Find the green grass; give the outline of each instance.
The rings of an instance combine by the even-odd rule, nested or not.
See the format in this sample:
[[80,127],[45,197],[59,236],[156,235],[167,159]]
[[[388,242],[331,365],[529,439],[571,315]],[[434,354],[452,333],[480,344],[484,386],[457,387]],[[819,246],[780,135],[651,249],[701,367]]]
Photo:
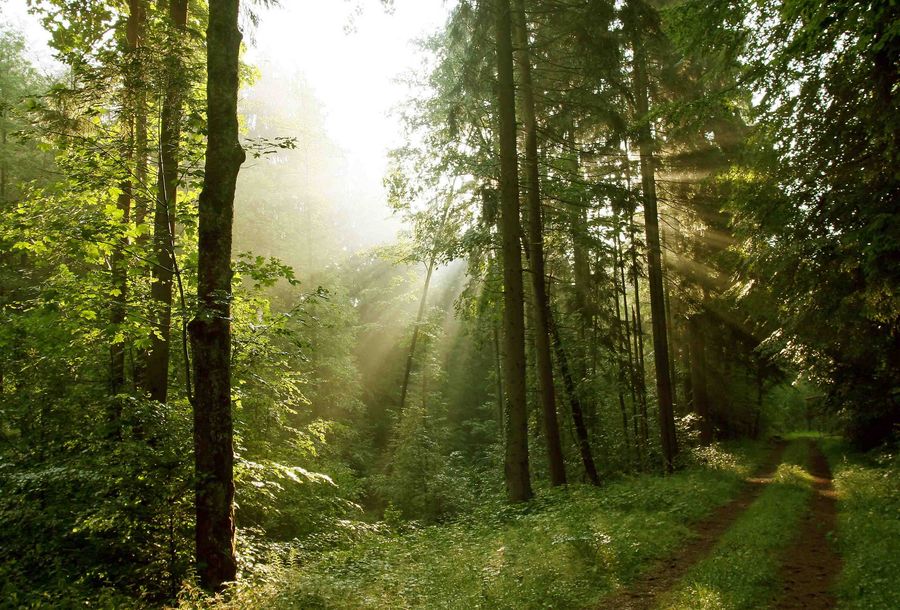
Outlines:
[[806,442],[793,442],[788,448],[773,480],[757,499],[724,535],[710,555],[695,565],[662,601],[661,608],[684,610],[732,610],[762,608],[772,599],[779,587],[778,578],[781,554],[794,538],[798,521],[806,511],[813,481],[805,469],[808,452]]
[[524,506],[490,506],[457,523],[422,528],[402,535],[373,534],[348,549],[328,553],[299,569],[287,570],[274,583],[249,585],[236,593],[230,608],[490,608],[578,608],[589,606],[631,579],[651,560],[668,555],[690,536],[690,525],[735,495],[743,478],[769,449],[756,443],[726,451],[718,447],[698,454],[698,464],[670,477],[643,476],[624,479],[599,489],[585,486],[546,492]]
[[853,453],[847,446],[836,440],[830,440],[823,445],[831,466],[838,498],[838,549],[843,559],[843,569],[837,584],[837,592],[840,608],[858,610],[900,608],[900,507],[900,456],[887,454],[863,456]]

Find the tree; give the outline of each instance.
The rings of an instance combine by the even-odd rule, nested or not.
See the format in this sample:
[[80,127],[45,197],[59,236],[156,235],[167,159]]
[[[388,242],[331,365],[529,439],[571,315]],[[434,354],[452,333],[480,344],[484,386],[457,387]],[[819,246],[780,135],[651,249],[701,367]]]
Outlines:
[[628,6],[631,16],[631,46],[633,54],[633,93],[638,125],[638,142],[640,157],[642,203],[644,210],[651,309],[651,317],[661,440],[664,464],[667,471],[672,472],[677,451],[670,370],[662,268],[653,148],[654,144],[649,115],[647,63],[645,45],[640,27],[646,17],[641,3],[631,0]]
[[526,202],[528,225],[527,238],[534,304],[535,324],[534,335],[539,383],[543,413],[544,432],[546,437],[552,485],[566,484],[565,466],[560,439],[550,342],[550,309],[545,276],[543,229],[538,151],[537,122],[531,72],[527,22],[523,0],[516,0],[514,32],[518,51],[516,55],[520,78],[521,108],[525,136]]
[[[121,216],[121,222],[126,226],[131,222],[134,193],[143,189],[142,176],[137,171],[133,177],[131,163],[136,157],[140,166],[140,158],[146,147],[146,125],[145,110],[142,106],[144,85],[139,54],[142,41],[145,17],[144,9],[140,0],[130,0],[125,30],[124,72],[120,119],[123,136],[122,164],[125,176],[120,183],[116,206]],[[128,302],[128,272],[126,268],[126,252],[131,242],[123,231],[111,256],[112,302],[110,308],[110,321],[114,328],[120,328],[125,322]],[[126,347],[123,333],[116,333],[113,338],[111,352],[110,391],[114,395],[124,390],[126,378]],[[142,150],[136,151],[136,128],[139,120],[144,121],[143,142]]]
[[508,498],[514,502],[527,501],[533,494],[530,482],[528,453],[525,368],[524,293],[522,276],[520,211],[519,206],[512,40],[512,24],[509,0],[494,0],[494,28],[497,69],[497,108],[499,123],[500,189],[500,228],[502,243],[504,302],[503,326],[504,334],[504,360],[503,372],[506,396],[506,438],[505,471]]
[[168,384],[173,286],[173,278],[176,264],[174,236],[177,192],[179,180],[179,155],[182,115],[182,105],[187,83],[182,55],[188,9],[187,0],[169,0],[165,37],[167,43],[163,71],[165,80],[164,85],[158,160],[157,185],[154,212],[153,250],[154,258],[152,273],[151,298],[155,306],[154,326],[145,375],[145,385],[152,399],[165,403],[168,395]]
[[716,194],[729,217],[736,244],[732,249],[738,306],[748,311],[762,342],[759,349],[823,390],[832,411],[844,415],[850,437],[862,447],[872,447],[891,437],[900,416],[895,389],[898,385],[900,309],[896,297],[898,266],[891,264],[900,249],[900,233],[896,211],[897,185],[898,48],[896,34],[888,25],[898,22],[898,7],[880,1],[815,3],[793,0],[785,2],[682,3],[669,14],[669,28],[686,60],[702,69],[708,89],[701,108],[729,107],[737,109],[748,124],[737,153],[720,175]]
[[189,325],[196,392],[193,402],[196,491],[196,555],[201,585],[208,590],[218,590],[236,577],[233,462],[231,396],[231,320],[232,278],[231,257],[233,206],[237,175],[246,156],[238,140],[237,96],[239,84],[239,55],[242,36],[238,28],[239,0],[222,0],[211,3],[207,33],[207,108],[208,130],[204,179],[199,201],[198,302],[196,315]]

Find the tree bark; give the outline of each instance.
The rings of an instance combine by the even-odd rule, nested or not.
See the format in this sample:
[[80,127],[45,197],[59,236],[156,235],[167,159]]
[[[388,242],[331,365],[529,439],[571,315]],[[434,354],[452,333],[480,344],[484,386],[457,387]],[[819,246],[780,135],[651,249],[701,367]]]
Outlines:
[[233,206],[237,175],[246,156],[238,140],[237,98],[239,83],[239,53],[242,37],[238,27],[239,0],[217,0],[210,4],[207,38],[207,101],[208,135],[203,186],[199,199],[198,304],[196,314],[189,327],[192,348],[196,391],[194,403],[194,441],[196,488],[196,558],[201,587],[213,591],[221,590],[226,582],[234,580],[236,575],[234,539],[234,497],[231,395],[231,259]]
[[[110,260],[112,286],[115,293],[111,304],[110,321],[113,331],[117,334],[125,322],[127,310],[128,277],[125,259],[125,253],[129,244],[128,238],[124,234],[117,238]],[[115,395],[123,391],[126,379],[125,366],[126,345],[124,339],[120,340],[114,337],[110,347],[111,352],[110,373],[110,394]],[[124,225],[130,221],[130,213],[132,193],[132,183],[129,178],[120,183],[116,206],[122,217],[120,222]],[[129,134],[125,146],[128,150],[122,159],[127,163],[131,158],[131,138]],[[118,419],[118,407],[114,407],[113,419]]]
[[408,390],[408,386],[414,359],[415,352],[420,328],[424,317],[427,298],[435,262],[433,255],[428,264],[420,302],[414,327],[409,349],[407,355],[405,370],[402,383],[399,410],[402,413],[404,409]]
[[551,317],[550,324],[555,350],[566,390],[569,395],[572,417],[575,429],[580,454],[587,478],[594,485],[600,485],[600,481],[592,455],[591,450],[588,431],[585,421],[583,411],[566,353],[560,335],[558,328]]
[[6,123],[7,113],[6,107],[4,103],[0,103],[0,151],[3,151],[0,155],[0,205],[5,206],[7,195],[8,170],[7,149],[7,127]]
[[515,108],[511,20],[509,0],[494,0],[495,37],[498,77],[498,105],[500,160],[500,223],[503,259],[504,293],[504,371],[506,399],[506,420],[505,478],[509,501],[518,502],[530,499],[533,494],[530,482],[527,430],[526,379],[524,312],[524,291],[522,275],[520,210],[519,206]]
[[635,110],[640,122],[638,136],[647,250],[652,329],[662,451],[665,470],[672,473],[677,449],[675,431],[664,298],[662,281],[661,258],[653,147],[653,137],[649,120],[649,100],[646,57],[637,20],[637,11],[633,1],[629,3],[635,15],[631,30],[634,59],[634,88]]
[[498,425],[501,437],[505,434],[504,429],[504,402],[501,358],[499,329],[495,321],[493,324],[492,332],[493,338],[493,345],[495,361],[495,377]]
[[[407,356],[405,370],[402,384],[399,411],[403,412],[408,391],[408,385],[414,361],[415,352],[420,329],[424,317],[429,289],[437,254],[437,244],[435,244],[430,254],[424,284],[409,350]],[[451,189],[444,208],[436,239],[439,239],[448,218],[453,197],[453,189]]]
[[712,440],[712,427],[710,418],[707,391],[705,353],[705,345],[700,315],[695,314],[689,318],[688,324],[690,360],[690,369],[693,409],[700,419],[700,440],[703,445],[709,445]]
[[[621,242],[619,238],[620,228],[619,212],[614,209],[613,271],[612,276],[614,293],[615,313],[616,357],[617,371],[617,389],[618,401],[623,429],[623,439],[627,447],[629,443],[629,432],[627,411],[625,404],[623,387],[626,382],[626,353],[629,371],[631,371],[630,363],[631,359],[629,341],[623,328],[627,329],[627,304],[626,302],[625,322],[622,321],[622,309],[619,298],[620,293],[624,294],[626,288],[624,282],[624,271],[622,271],[622,286],[620,291],[618,278],[623,267],[622,261]],[[632,405],[634,402],[634,385],[633,381],[629,383]],[[633,445],[633,449],[637,458],[638,451],[637,446]]]
[[[132,64],[132,76],[134,80],[133,93],[133,104],[131,111],[133,126],[133,144],[134,176],[131,191],[131,219],[134,225],[139,227],[145,224],[147,213],[146,181],[148,164],[147,159],[147,143],[148,139],[147,120],[147,87],[143,39],[146,20],[145,0],[128,0],[129,10],[129,19],[127,25],[127,36],[134,41],[138,51]],[[132,352],[132,385],[135,390],[144,387],[144,376],[146,364],[146,350],[139,350],[136,354]],[[138,251],[144,251],[148,239],[146,235],[140,233],[134,241]]]
[[[581,380],[596,377],[597,335],[597,326],[593,324],[594,310],[593,290],[589,256],[589,249],[585,246],[588,236],[588,227],[587,206],[584,200],[569,203],[569,226],[572,243],[572,264],[575,298],[574,303],[579,322],[579,345],[576,351],[575,367],[576,374]],[[571,164],[569,168],[574,180],[578,180],[580,175],[580,162],[575,133],[575,127],[571,126],[568,131],[567,143],[571,151]],[[593,398],[580,393],[580,399],[584,399],[585,418],[589,429],[597,425],[596,404]],[[588,343],[588,329],[590,329],[590,345],[586,347]],[[589,356],[591,367],[588,366]]]
[[565,466],[560,437],[549,335],[549,305],[545,277],[545,268],[543,246],[543,229],[538,158],[536,116],[533,92],[526,20],[523,0],[515,0],[516,14],[514,31],[518,48],[516,56],[519,69],[522,119],[525,137],[526,203],[528,218],[528,243],[534,305],[534,333],[538,382],[541,398],[551,484],[555,486],[566,484]]
[[157,194],[154,211],[154,247],[155,263],[152,272],[151,298],[155,307],[154,333],[151,338],[151,347],[147,356],[146,386],[152,399],[162,402],[167,401],[174,270],[175,266],[175,243],[174,236],[179,164],[179,154],[184,88],[184,68],[181,57],[181,40],[187,23],[187,0],[170,0],[168,38],[170,42],[165,67],[166,81],[161,120],[157,178]]
[[[121,123],[124,133],[122,162],[125,174],[119,185],[120,193],[117,198],[116,206],[121,215],[121,222],[124,227],[130,222],[134,185],[131,175],[131,164],[135,157],[135,122],[139,110],[137,102],[143,89],[141,79],[139,58],[137,57],[144,20],[144,13],[141,0],[129,0],[129,14],[126,22],[125,43],[125,68]],[[128,275],[126,263],[126,252],[130,241],[124,234],[116,240],[110,263],[114,293],[110,315],[110,323],[117,335],[126,319],[128,291]],[[119,393],[125,388],[126,374],[125,360],[126,352],[125,341],[114,339],[111,345],[110,378],[110,392],[114,395]],[[113,417],[118,418],[117,407]]]

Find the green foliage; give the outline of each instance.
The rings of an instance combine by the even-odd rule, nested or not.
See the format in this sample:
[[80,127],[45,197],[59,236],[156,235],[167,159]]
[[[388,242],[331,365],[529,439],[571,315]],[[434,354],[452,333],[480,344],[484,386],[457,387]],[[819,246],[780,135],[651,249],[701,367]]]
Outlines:
[[418,405],[410,405],[400,416],[398,424],[393,436],[390,457],[385,474],[375,477],[374,484],[379,494],[388,504],[388,509],[392,509],[405,519],[418,519],[428,522],[439,521],[468,512],[474,505],[475,495],[475,470],[466,465],[461,455],[455,453],[448,456],[444,454],[441,441],[440,420],[429,414]]
[[470,515],[448,524],[418,528],[399,535],[370,530],[349,547],[322,555],[314,561],[284,574],[279,585],[240,593],[230,602],[213,607],[318,608],[409,608],[418,607],[469,608],[490,606],[499,608],[582,607],[595,605],[610,591],[633,578],[645,562],[667,555],[690,534],[687,524],[700,518],[734,494],[753,463],[762,456],[764,448],[758,445],[707,450],[707,458],[715,467],[692,467],[671,477],[642,476],[624,479],[603,488],[573,485],[568,491],[552,490],[540,495],[533,502],[519,506],[503,505],[499,499],[485,503]]
[[723,82],[713,89],[712,96],[732,90],[753,103],[736,109],[750,125],[732,168],[722,175],[722,189],[738,242],[741,284],[739,302],[752,311],[767,336],[763,348],[827,391],[832,412],[844,411],[852,439],[868,448],[888,438],[899,414],[896,400],[898,351],[896,337],[900,315],[896,297],[897,267],[885,264],[900,251],[897,215],[892,211],[897,192],[897,31],[897,8],[883,3],[830,2],[825,4],[799,0],[787,2],[751,2],[722,5],[687,1],[672,9],[672,22],[684,52],[698,62],[711,55]]
[[844,443],[833,439],[825,442],[825,449],[833,471],[835,488],[838,495],[838,549],[842,557],[844,566],[837,587],[839,607],[858,610],[896,607],[900,602],[900,587],[895,576],[900,568],[900,559],[896,550],[896,541],[900,535],[900,521],[897,517],[900,506],[900,466],[896,454],[888,452],[874,452],[863,456],[857,453]]
[[[406,228],[397,245],[382,245],[380,199],[360,189],[342,152],[325,131],[325,110],[301,76],[244,67],[243,140],[251,158],[242,169],[235,211],[235,243],[232,352],[237,537],[242,583],[234,589],[232,607],[590,607],[686,539],[691,524],[732,495],[761,448],[700,447],[686,320],[698,321],[712,422],[720,439],[841,421],[860,444],[882,443],[897,424],[897,233],[897,7],[889,3],[744,0],[729,3],[596,0],[584,3],[526,1],[533,51],[544,217],[543,244],[554,316],[572,385],[555,376],[565,456],[572,481],[580,470],[570,400],[580,400],[604,489],[542,490],[546,458],[542,442],[531,442],[539,498],[519,508],[500,505],[502,378],[498,368],[503,271],[497,259],[497,173],[490,2],[456,2],[444,29],[423,42],[411,101],[400,110],[407,142],[391,153],[386,200]],[[169,601],[191,577],[193,489],[190,436],[190,355],[182,333],[197,298],[197,193],[206,136],[203,36],[206,3],[190,3],[187,32],[174,36],[165,3],[147,1],[144,34],[137,49],[127,43],[128,2],[32,1],[68,71],[64,82],[48,83],[29,66],[20,36],[0,30],[0,171],[0,548],[0,598],[18,605],[123,607]],[[765,602],[773,564],[752,559],[782,543],[807,486],[799,470],[786,469],[708,562],[698,565],[673,600],[751,607]],[[650,119],[654,134],[676,386],[681,473],[665,479],[648,474],[660,464],[642,233],[635,127]],[[151,301],[152,215],[163,93],[176,84],[185,94],[175,226],[175,288],[167,405],[145,401],[140,375],[162,307]],[[896,466],[853,461],[836,468],[848,562],[843,597],[864,607],[891,606],[896,592],[865,580],[890,575]],[[425,263],[435,268],[402,413],[397,405]],[[634,108],[633,32],[648,53],[651,111],[645,118]],[[185,608],[211,604],[188,583],[179,595]],[[147,118],[146,159],[138,159],[139,116]],[[112,354],[125,353],[125,379],[113,381]],[[538,439],[538,411],[532,399],[530,427]],[[534,371],[529,369],[529,393],[537,397]],[[834,415],[822,418],[818,394]]]
[[[0,528],[3,548],[10,550],[0,565],[3,598],[26,606],[43,600],[100,599],[127,590],[148,601],[165,599],[177,592],[191,565],[192,514],[192,462],[190,458],[190,416],[184,404],[165,405],[124,397],[111,398],[98,409],[71,396],[67,402],[59,399],[41,409],[40,419],[32,424],[44,440],[33,446],[20,445],[17,452],[5,452],[0,462]],[[107,420],[110,407],[120,416],[115,422]],[[57,435],[62,429],[68,434],[64,439]]]
[[664,599],[660,605],[673,609],[750,609],[764,607],[777,595],[779,584],[778,575],[780,554],[794,539],[798,523],[808,503],[811,489],[811,476],[804,470],[808,456],[806,442],[793,442],[785,452],[783,462],[762,494],[724,535],[710,554],[690,570]]

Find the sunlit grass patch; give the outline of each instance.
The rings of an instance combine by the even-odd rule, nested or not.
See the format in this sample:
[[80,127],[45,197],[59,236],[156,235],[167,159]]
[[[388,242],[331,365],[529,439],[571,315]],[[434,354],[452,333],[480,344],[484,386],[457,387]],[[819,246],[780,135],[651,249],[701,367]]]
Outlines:
[[476,609],[573,608],[590,607],[619,586],[632,580],[650,561],[670,554],[691,535],[690,525],[732,497],[751,468],[769,449],[757,443],[730,450],[720,447],[714,465],[696,465],[669,477],[648,475],[626,478],[601,488],[573,485],[567,489],[542,491],[536,499],[522,506],[486,506],[456,523],[425,527],[398,535],[374,534],[346,549],[327,553],[302,568],[285,573],[278,591],[262,601],[257,595],[245,598],[238,595],[231,607],[300,608],[429,608]]
[[838,497],[838,550],[842,557],[843,569],[838,579],[837,592],[840,608],[866,610],[871,609],[900,608],[900,495],[900,457],[895,454],[882,454],[875,456],[861,456],[850,451],[846,445],[835,440],[827,442],[824,447],[833,471],[834,484]]
[[797,523],[807,509],[807,504],[812,485],[812,476],[803,468],[807,458],[806,443],[795,443],[789,446],[773,480],[758,498],[726,533],[709,556],[692,568],[664,600],[660,607],[671,609],[700,610],[756,608],[764,607],[777,591],[781,552],[793,541]]

